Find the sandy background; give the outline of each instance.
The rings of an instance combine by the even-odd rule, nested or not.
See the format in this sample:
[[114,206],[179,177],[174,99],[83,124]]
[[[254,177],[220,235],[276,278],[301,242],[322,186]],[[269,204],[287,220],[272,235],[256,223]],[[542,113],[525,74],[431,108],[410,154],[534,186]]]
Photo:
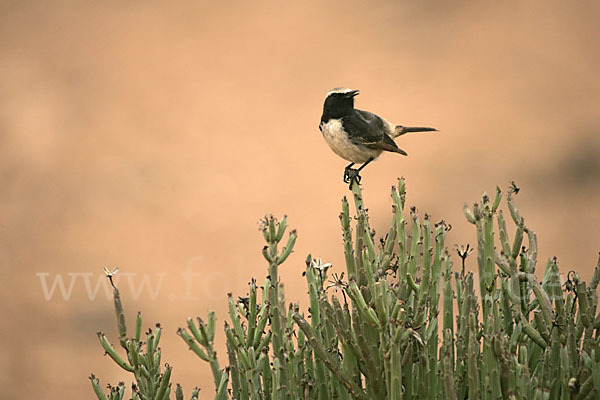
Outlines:
[[[599,135],[600,85],[599,6],[597,1],[413,2],[177,2],[56,2],[0,0],[0,266],[4,285],[0,295],[0,392],[3,399],[50,398],[93,398],[88,376],[93,371],[104,384],[130,378],[102,352],[94,332],[104,330],[115,343],[116,336],[112,305],[101,286],[91,300],[84,279],[95,289],[104,266],[119,266],[123,272],[121,286],[129,322],[142,309],[146,328],[160,320],[165,329],[162,343],[164,360],[174,365],[173,381],[183,383],[187,394],[196,385],[203,388],[201,399],[213,398],[209,366],[194,357],[175,333],[188,316],[205,315],[208,309],[216,309],[220,327],[225,317],[226,292],[243,295],[251,275],[262,281],[266,270],[257,220],[267,212],[289,215],[289,224],[300,232],[296,248],[281,273],[289,300],[304,302],[303,261],[308,252],[344,268],[338,217],[341,197],[348,192],[340,177],[345,163],[329,150],[317,129],[325,92],[340,85],[361,89],[356,105],[399,123],[435,126],[442,132],[398,139],[408,158],[387,154],[363,172],[364,191],[375,229],[383,233],[390,219],[389,188],[401,174],[408,181],[408,204],[454,225],[447,244],[474,242],[474,230],[462,217],[462,205],[514,179],[522,188],[517,200],[522,214],[539,236],[540,262],[556,254],[562,271],[575,268],[589,281],[600,247],[600,144]],[[41,282],[51,283],[57,276],[74,285],[66,301],[58,289],[47,299]],[[138,289],[145,278],[157,290]],[[219,328],[217,338],[222,358],[223,334]],[[198,273],[186,284],[183,272]]]

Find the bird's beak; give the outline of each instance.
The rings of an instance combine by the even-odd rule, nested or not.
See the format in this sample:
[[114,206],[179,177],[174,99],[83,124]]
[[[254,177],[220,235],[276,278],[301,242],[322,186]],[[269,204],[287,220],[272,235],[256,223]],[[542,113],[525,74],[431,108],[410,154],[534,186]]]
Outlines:
[[349,97],[354,97],[358,95],[359,94],[359,90],[353,90],[347,93],[348,98]]

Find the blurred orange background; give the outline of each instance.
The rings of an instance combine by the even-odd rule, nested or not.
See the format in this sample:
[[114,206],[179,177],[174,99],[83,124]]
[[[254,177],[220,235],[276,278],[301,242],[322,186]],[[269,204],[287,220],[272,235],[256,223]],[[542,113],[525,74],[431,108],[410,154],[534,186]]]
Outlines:
[[[262,282],[267,271],[256,221],[266,213],[288,214],[290,226],[298,230],[297,248],[280,272],[288,300],[305,304],[304,259],[309,252],[340,271],[344,268],[339,221],[340,199],[349,192],[341,177],[346,162],[334,156],[317,130],[324,96],[329,89],[341,85],[362,90],[356,105],[400,124],[435,126],[441,133],[406,136],[396,140],[410,157],[386,154],[363,171],[364,194],[376,232],[385,233],[391,216],[390,188],[399,175],[407,178],[409,204],[453,225],[446,244],[475,244],[474,228],[463,219],[462,205],[514,180],[523,188],[516,201],[529,226],[539,234],[539,273],[548,257],[557,256],[562,273],[574,268],[589,282],[600,248],[600,141],[599,137],[600,87],[599,5],[598,1],[412,2],[223,2],[21,1],[0,1],[0,256],[4,285],[0,293],[3,321],[0,331],[0,391],[3,399],[50,398],[94,398],[87,376],[94,372],[104,385],[132,378],[107,358],[97,341],[96,331],[103,331],[117,344],[115,319],[102,268],[118,266],[121,270],[120,285],[130,327],[137,310],[143,311],[145,329],[161,321],[163,361],[174,365],[173,381],[183,383],[187,398],[192,387],[202,387],[201,399],[211,399],[214,391],[209,366],[194,356],[175,333],[187,318],[215,309],[218,317],[217,347],[223,366],[226,361],[221,327],[226,315],[226,292],[244,296],[251,276]],[[58,276],[73,290],[64,299],[57,285],[51,296],[47,291]],[[154,290],[141,286],[146,278]],[[474,256],[467,267],[476,270]]]

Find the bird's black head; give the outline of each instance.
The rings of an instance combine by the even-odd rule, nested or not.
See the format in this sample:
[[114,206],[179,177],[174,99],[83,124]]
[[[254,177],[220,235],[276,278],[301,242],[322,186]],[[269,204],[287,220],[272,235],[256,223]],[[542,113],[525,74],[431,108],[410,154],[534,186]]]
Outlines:
[[354,109],[354,97],[359,94],[359,90],[353,90],[345,88],[337,88],[331,90],[327,95],[324,103],[322,120],[326,121],[330,119],[336,119],[351,114]]

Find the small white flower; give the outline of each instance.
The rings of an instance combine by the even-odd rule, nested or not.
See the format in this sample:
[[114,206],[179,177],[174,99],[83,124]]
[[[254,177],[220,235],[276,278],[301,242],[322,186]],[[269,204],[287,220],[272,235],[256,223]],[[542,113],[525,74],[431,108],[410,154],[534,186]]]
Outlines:
[[265,216],[265,217],[258,220],[258,226],[260,231],[265,231],[268,229],[269,223],[269,216]]
[[327,263],[323,264],[320,257],[317,259],[313,259],[311,263],[312,267],[320,271],[323,271],[327,269],[332,265],[331,263]]
[[116,275],[119,270],[119,269],[120,268],[116,267],[111,271],[106,267],[104,267],[104,271],[107,277],[111,278],[115,275]]
[[474,248],[470,247],[470,244],[465,245],[467,246],[461,245],[459,248],[458,245],[455,245],[457,253],[461,258],[465,258],[469,255],[474,251]]

